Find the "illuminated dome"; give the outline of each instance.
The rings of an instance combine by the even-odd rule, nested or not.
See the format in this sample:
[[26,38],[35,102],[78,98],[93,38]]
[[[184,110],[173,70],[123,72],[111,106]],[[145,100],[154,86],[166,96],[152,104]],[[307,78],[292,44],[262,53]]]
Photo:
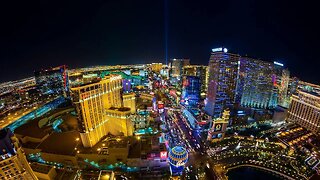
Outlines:
[[184,148],[180,146],[176,146],[170,150],[169,155],[169,160],[170,164],[177,167],[182,166],[186,165],[185,164],[188,160],[188,154],[185,148]]

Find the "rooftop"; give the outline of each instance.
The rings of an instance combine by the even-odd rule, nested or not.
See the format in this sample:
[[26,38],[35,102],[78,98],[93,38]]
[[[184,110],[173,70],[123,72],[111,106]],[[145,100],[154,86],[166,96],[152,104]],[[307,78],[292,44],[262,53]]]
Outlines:
[[33,163],[32,162],[31,167],[33,171],[45,174],[46,174],[50,173],[48,172],[54,167],[46,165],[37,163]]
[[119,107],[121,108],[114,107],[110,107],[109,110],[122,111],[122,112],[126,111],[130,111],[130,108],[128,107]]
[[299,90],[304,93],[305,93],[318,97],[320,97],[320,94],[317,92],[313,91]]
[[32,120],[25,124],[21,126],[16,129],[15,130],[15,134],[36,138],[40,138],[40,139],[44,137],[49,134],[50,130],[51,132],[51,127],[47,127],[45,126],[42,128],[39,127],[38,122],[39,124],[39,119],[35,120]]
[[119,141],[113,140],[108,142],[108,147],[111,148],[127,148],[128,144],[128,141],[126,140],[121,140]]
[[78,131],[68,131],[70,132],[54,133],[56,132],[53,133],[47,138],[42,142],[38,148],[42,150],[42,152],[65,155],[75,155],[76,151],[75,152],[75,148],[82,145],[81,141],[82,140],[77,140],[78,137],[80,139],[80,135]]

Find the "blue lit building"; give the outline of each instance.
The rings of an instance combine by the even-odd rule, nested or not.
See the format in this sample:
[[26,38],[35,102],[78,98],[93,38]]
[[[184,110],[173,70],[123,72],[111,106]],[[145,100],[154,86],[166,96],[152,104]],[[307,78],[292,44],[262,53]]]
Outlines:
[[67,70],[67,66],[65,65],[47,69],[43,69],[34,72],[35,80],[36,80],[36,84],[39,90],[44,94],[62,95],[66,97],[69,97],[70,95],[69,82]]
[[189,106],[193,106],[197,104],[199,102],[200,96],[200,89],[201,87],[200,78],[196,76],[183,76],[182,85],[181,101],[180,99],[181,104]]
[[123,79],[122,82],[123,92],[127,93],[130,92],[131,92],[132,88],[131,85],[132,87],[131,83],[131,79]]
[[233,105],[236,101],[236,88],[238,76],[238,70],[239,68],[238,63],[240,59],[240,55],[228,53],[226,48],[216,48],[212,50],[209,62],[208,69],[209,76],[208,77],[208,85],[207,96],[205,102],[205,112],[209,115],[215,118],[221,117],[223,110],[228,107]]
[[246,57],[242,57],[239,55],[228,53],[226,48],[216,48],[212,50],[208,67],[208,84],[207,97],[205,101],[205,110],[207,114],[215,118],[220,117],[223,110],[236,104],[241,104],[241,106],[248,107],[266,109],[273,109],[278,105],[287,106],[288,102],[288,97],[289,71],[285,69],[283,64],[278,62],[269,62]]
[[169,159],[171,175],[174,176],[181,176],[184,169],[184,167],[188,160],[188,153],[185,148],[184,148],[180,146],[176,146],[172,148],[169,153]]
[[239,73],[239,77],[237,87],[237,92],[241,98],[241,105],[245,107],[259,108],[264,109],[271,109],[275,108],[278,104],[279,97],[284,98],[286,97],[288,85],[289,77],[289,73],[286,71],[284,71],[282,66],[275,63],[254,59],[246,57],[242,57],[240,61]]
[[208,70],[208,66],[198,65],[188,65],[183,67],[183,75],[192,76],[196,76],[200,78],[201,88],[200,87],[201,92],[201,96],[205,96],[207,91],[207,86],[208,78],[207,80]]
[[268,108],[272,104],[273,88],[273,81],[272,64],[268,62],[263,61],[245,57],[242,57],[240,63],[241,75],[239,79],[243,84],[243,90],[241,100],[241,105],[245,107],[264,108]]

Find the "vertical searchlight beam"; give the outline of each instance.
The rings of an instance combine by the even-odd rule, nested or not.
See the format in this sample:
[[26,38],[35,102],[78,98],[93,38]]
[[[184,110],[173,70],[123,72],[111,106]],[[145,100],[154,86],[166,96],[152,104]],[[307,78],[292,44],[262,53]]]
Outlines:
[[169,25],[168,20],[168,0],[164,0],[164,34],[165,42],[164,44],[165,48],[164,46],[165,50],[165,62],[167,66],[168,64],[168,23]]

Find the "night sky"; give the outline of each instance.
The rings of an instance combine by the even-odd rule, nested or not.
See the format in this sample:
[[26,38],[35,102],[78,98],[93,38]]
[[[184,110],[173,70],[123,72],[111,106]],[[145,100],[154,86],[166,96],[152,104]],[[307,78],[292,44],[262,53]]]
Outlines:
[[[114,0],[86,1],[82,0],[65,2],[65,1],[33,0],[29,1],[8,1],[0,4],[1,25],[0,50],[1,67],[0,72],[0,82],[17,79],[33,75],[33,71],[40,68],[65,64],[72,68],[99,65],[129,64],[155,62],[164,62],[165,52],[165,15],[164,0]],[[319,30],[318,25],[320,21],[318,5],[303,1],[295,1],[279,2],[275,0],[262,1],[258,0],[225,0],[215,1],[168,0],[167,12],[168,26],[168,58],[191,57],[191,64],[208,64],[211,49],[222,46],[227,47],[229,51],[271,61],[276,60],[285,64],[290,70],[291,74],[309,82],[320,83]]]

